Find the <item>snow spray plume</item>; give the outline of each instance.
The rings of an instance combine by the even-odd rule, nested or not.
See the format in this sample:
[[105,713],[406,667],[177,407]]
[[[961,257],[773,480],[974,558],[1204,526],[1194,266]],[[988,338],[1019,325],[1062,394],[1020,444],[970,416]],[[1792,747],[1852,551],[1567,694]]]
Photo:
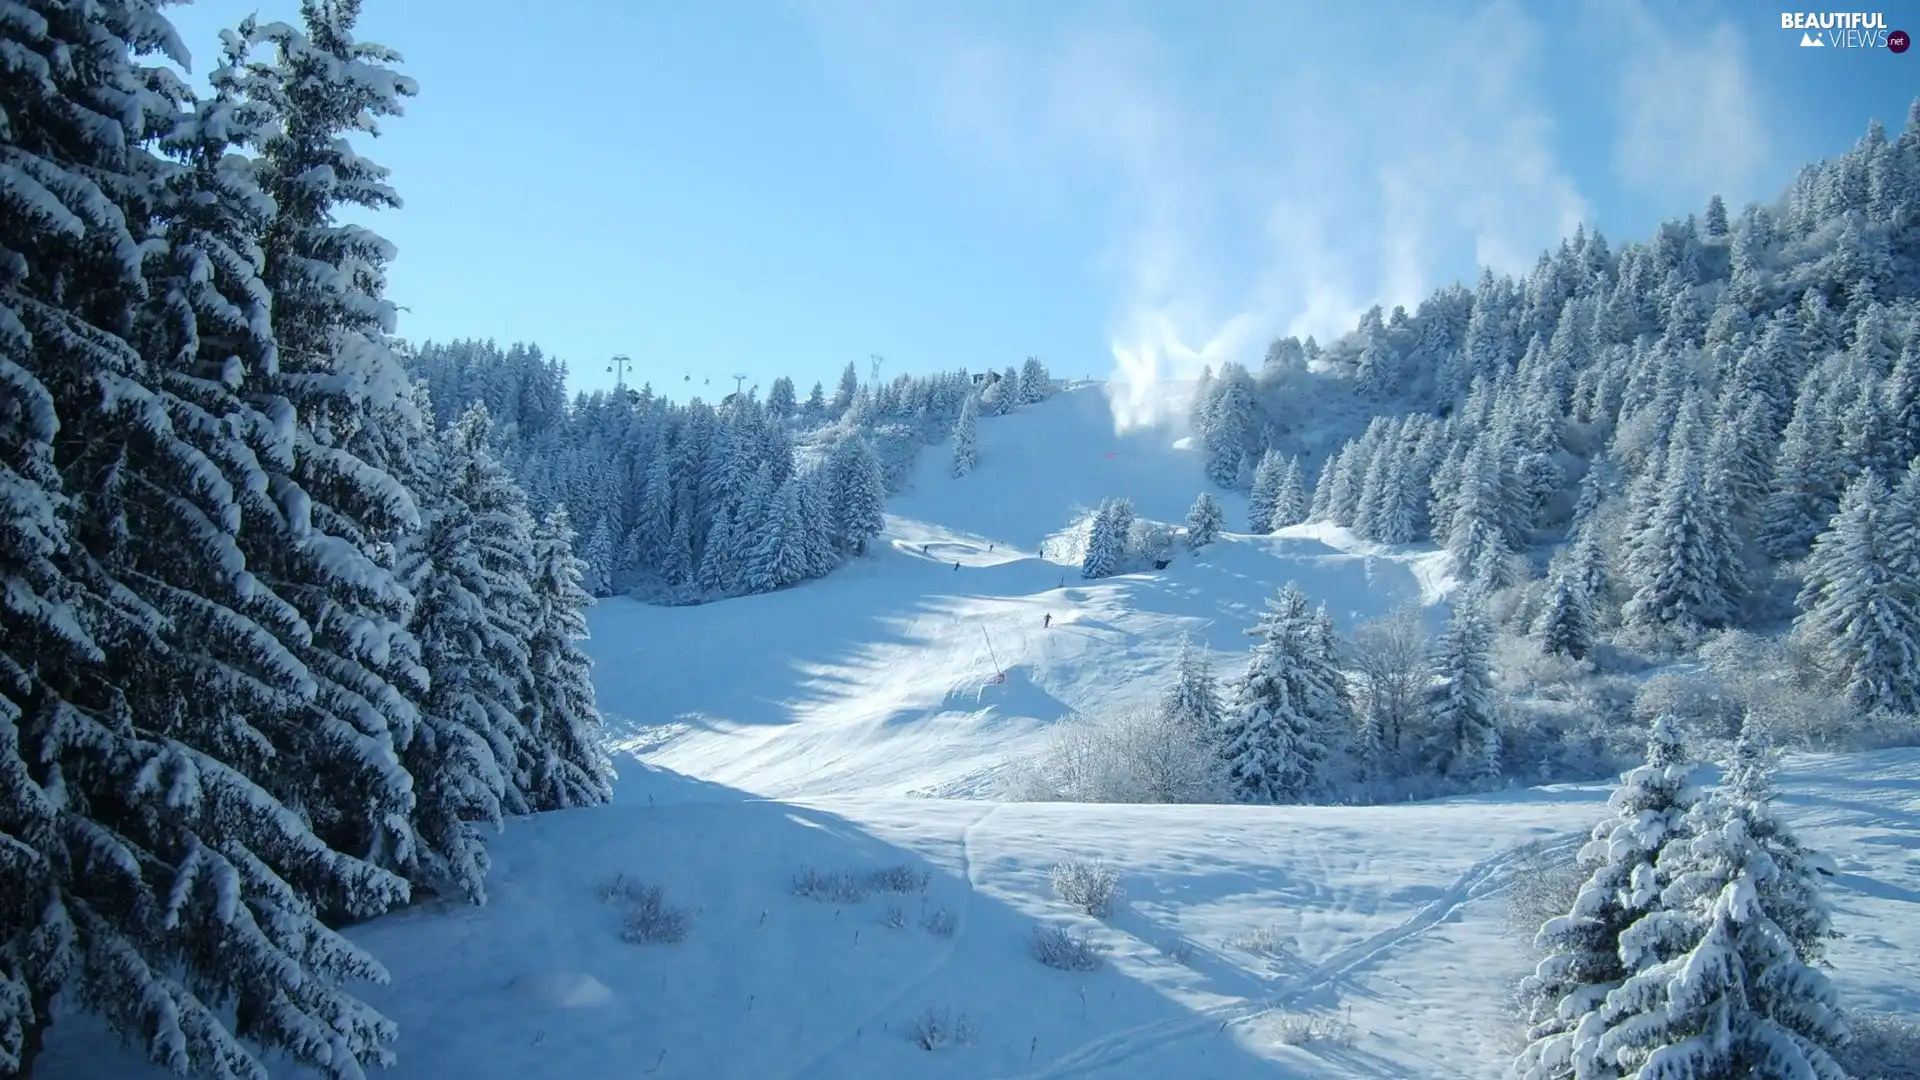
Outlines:
[[1203,368],[1210,367],[1217,373],[1221,364],[1236,360],[1254,366],[1248,349],[1256,331],[1254,316],[1242,313],[1224,323],[1198,348],[1189,345],[1172,312],[1163,309],[1135,313],[1127,330],[1113,336],[1109,344],[1116,364],[1107,385],[1117,435],[1151,427],[1184,427],[1195,386]]

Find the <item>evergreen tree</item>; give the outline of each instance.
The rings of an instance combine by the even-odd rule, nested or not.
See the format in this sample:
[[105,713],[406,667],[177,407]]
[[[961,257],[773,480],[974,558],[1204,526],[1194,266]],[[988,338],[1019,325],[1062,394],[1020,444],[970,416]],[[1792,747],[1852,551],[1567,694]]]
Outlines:
[[956,478],[963,477],[972,471],[977,462],[977,433],[976,398],[970,396],[964,404],[953,432],[953,448],[952,475]]
[[1304,488],[1304,478],[1298,457],[1294,457],[1287,460],[1277,485],[1273,507],[1269,520],[1269,532],[1292,525],[1299,524],[1307,520],[1310,504],[1308,495]]
[[1281,488],[1287,463],[1286,459],[1272,449],[1268,449],[1262,455],[1254,472],[1248,510],[1248,532],[1257,535],[1270,533],[1275,527],[1274,519],[1281,495]]
[[1337,733],[1350,727],[1351,715],[1343,715],[1342,674],[1331,667],[1306,597],[1289,581],[1248,634],[1258,639],[1247,669],[1236,686],[1219,743],[1232,791],[1241,802],[1300,802],[1318,793],[1327,779],[1325,772]]
[[864,553],[868,542],[884,529],[885,486],[879,460],[869,440],[857,435],[840,440],[834,447],[829,465],[832,496],[827,500],[834,513],[834,535],[842,548],[856,554]]
[[544,517],[532,536],[532,593],[535,605],[528,626],[527,648],[531,680],[523,692],[535,753],[527,795],[530,808],[536,811],[604,804],[612,798],[612,765],[602,740],[602,725],[591,677],[592,664],[578,643],[588,636],[585,610],[594,601],[582,586],[586,565],[573,553],[574,532],[564,506],[557,506]]
[[837,387],[832,406],[835,415],[844,415],[852,408],[860,388],[857,369],[854,362],[849,361],[844,368]]
[[1588,594],[1567,572],[1554,576],[1545,609],[1541,615],[1538,627],[1543,652],[1576,660],[1586,659],[1593,649],[1593,637]]
[[1175,681],[1163,697],[1161,706],[1164,713],[1204,740],[1212,740],[1219,735],[1223,721],[1223,706],[1209,651],[1195,646],[1189,637],[1183,635],[1177,660]]
[[1116,572],[1125,556],[1127,535],[1132,522],[1131,507],[1123,501],[1110,499],[1103,502],[1092,519],[1082,565],[1082,578],[1095,579],[1109,576]]
[[1633,538],[1624,569],[1634,591],[1623,607],[1622,616],[1630,625],[1693,632],[1724,626],[1732,619],[1741,564],[1723,503],[1711,491],[1697,451],[1683,441],[1672,450],[1673,457],[1644,527]]
[[[1664,884],[1657,904],[1620,935],[1620,952],[1632,972],[1595,1014],[1593,1049],[1598,1060],[1634,1077],[1738,1076],[1780,1080],[1844,1080],[1846,1074],[1834,1057],[1849,1036],[1835,991],[1825,975],[1801,956],[1792,935],[1775,917],[1790,910],[1793,923],[1803,929],[1825,921],[1816,878],[1795,876],[1777,862],[1755,830],[1780,838],[1770,810],[1756,792],[1723,789],[1692,814],[1691,835],[1668,845],[1658,859],[1658,877]],[[1815,910],[1784,902],[1789,894]]]
[[1224,512],[1217,501],[1208,493],[1203,491],[1196,499],[1186,516],[1187,544],[1191,550],[1197,550],[1217,540],[1224,522]]
[[1514,1064],[1518,1080],[1567,1080],[1619,1076],[1602,1062],[1599,1041],[1605,1029],[1603,1010],[1609,994],[1623,984],[1634,969],[1622,956],[1620,938],[1646,912],[1659,903],[1661,884],[1656,867],[1663,849],[1685,834],[1686,815],[1699,799],[1692,778],[1694,769],[1675,718],[1663,715],[1651,728],[1646,763],[1626,773],[1608,802],[1612,816],[1596,825],[1577,859],[1587,873],[1570,912],[1543,924],[1536,943],[1546,955],[1520,989],[1532,1008],[1530,1043]]
[[1871,472],[1848,488],[1828,530],[1815,541],[1800,596],[1795,631],[1817,651],[1828,674],[1854,707],[1863,711],[1920,712],[1920,580],[1905,572],[1908,560],[1888,550],[1888,515],[1899,507],[1892,504],[1886,485]]
[[420,839],[410,871],[420,884],[483,904],[489,860],[477,822],[502,827],[505,816],[527,808],[515,777],[523,749],[531,749],[521,694],[533,677],[524,643],[531,608],[527,577],[531,538],[522,528],[505,476],[486,447],[490,424],[484,406],[475,405],[445,434],[430,473],[432,505],[424,528],[407,540],[400,566],[401,579],[417,599],[412,628],[419,641],[429,688],[420,699],[419,724],[401,759],[417,784],[414,826]]
[[1462,604],[1455,611],[1437,645],[1434,661],[1434,681],[1425,715],[1429,734],[1425,754],[1430,765],[1440,775],[1474,783],[1499,775],[1500,740],[1489,657],[1492,630],[1483,613],[1472,604]]
[[1028,357],[1022,366],[1019,378],[1019,399],[1021,404],[1033,404],[1046,400],[1051,391],[1051,381],[1049,373],[1043,363],[1037,357]]

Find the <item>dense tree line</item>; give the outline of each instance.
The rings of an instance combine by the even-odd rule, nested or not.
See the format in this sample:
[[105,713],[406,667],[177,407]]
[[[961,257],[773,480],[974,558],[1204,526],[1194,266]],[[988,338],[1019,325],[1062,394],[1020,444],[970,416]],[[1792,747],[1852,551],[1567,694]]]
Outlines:
[[849,362],[832,396],[819,383],[801,400],[790,378],[775,378],[763,399],[756,385],[711,404],[697,397],[680,406],[655,393],[652,386],[565,396],[566,366],[532,346],[460,341],[424,344],[410,354],[410,367],[429,388],[443,422],[480,403],[497,418],[491,445],[525,488],[536,513],[564,502],[581,531],[577,552],[587,565],[589,589],[600,596],[624,593],[660,602],[693,603],[778,589],[827,574],[881,532],[884,499],[902,485],[921,448],[953,437],[953,475],[965,476],[979,460],[974,424],[1048,397],[1052,379],[1039,359],[977,378],[965,371],[896,378],[880,385],[861,384],[856,366]]
[[390,50],[354,39],[357,0],[304,0],[299,25],[250,21],[225,36],[208,92],[195,94],[166,62],[183,63],[172,27],[146,0],[8,0],[0,8],[0,659],[0,1076],[29,1074],[56,998],[102,1017],[161,1066],[183,1074],[263,1078],[266,1051],[340,1080],[390,1060],[395,1026],[355,996],[354,982],[385,978],[380,964],[338,931],[430,892],[483,900],[483,827],[511,814],[605,801],[610,780],[581,639],[586,596],[567,513],[549,498],[537,510],[490,448],[490,416],[478,406],[443,426],[393,350],[394,305],[382,295],[389,244],[342,213],[399,206],[384,170],[350,145],[416,92]]
[[[1328,346],[1290,338],[1274,342],[1257,374],[1233,363],[1203,377],[1192,415],[1213,483],[1250,490],[1250,530],[1258,533],[1307,520],[1341,526],[1380,544],[1440,544],[1498,625],[1533,634],[1555,655],[1583,661],[1609,645],[1646,653],[1691,649],[1719,630],[1772,630],[1789,617],[1822,682],[1863,715],[1912,714],[1920,704],[1920,212],[1920,101],[1902,133],[1891,139],[1877,121],[1848,154],[1806,168],[1780,200],[1732,215],[1717,196],[1701,214],[1663,224],[1650,241],[1614,246],[1596,231],[1578,230],[1520,280],[1483,273],[1475,286],[1442,288],[1412,312],[1370,310],[1354,331]],[[1351,437],[1321,450],[1326,416],[1348,417]]]

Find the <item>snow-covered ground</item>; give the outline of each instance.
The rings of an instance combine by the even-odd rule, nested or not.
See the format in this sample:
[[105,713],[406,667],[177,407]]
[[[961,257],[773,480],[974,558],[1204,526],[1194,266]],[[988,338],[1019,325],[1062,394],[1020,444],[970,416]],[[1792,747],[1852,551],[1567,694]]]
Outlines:
[[[967,477],[952,479],[946,447],[925,450],[908,490],[890,502],[886,531],[867,558],[825,579],[782,592],[691,608],[658,608],[620,599],[602,603],[592,615],[597,686],[624,747],[666,767],[773,797],[826,794],[982,795],[1009,754],[1025,751],[1061,716],[1154,692],[1165,683],[1184,631],[1237,667],[1260,607],[1290,579],[1327,605],[1343,628],[1407,602],[1438,601],[1446,587],[1434,552],[1359,543],[1342,529],[1310,525],[1260,537],[1233,534],[1162,571],[1087,582],[1062,557],[1061,535],[1078,513],[1107,497],[1128,496],[1144,518],[1179,523],[1205,484],[1197,456],[1174,431],[1141,430],[1118,436],[1104,388],[1094,383],[978,427],[979,463]],[[1231,527],[1245,527],[1245,499],[1218,491]],[[989,684],[998,664],[1007,680]]]
[[[1290,577],[1346,622],[1414,599],[1439,610],[1446,587],[1431,553],[1368,549],[1335,532],[1228,538],[1162,572],[1089,583],[1038,553],[1078,504],[1129,494],[1146,517],[1178,521],[1202,485],[1196,460],[1166,432],[1115,437],[1099,391],[1082,390],[980,427],[980,468],[957,482],[934,447],[869,560],[792,591],[679,610],[607,601],[593,615],[597,686],[623,745],[616,805],[516,821],[497,839],[487,907],[423,907],[351,931],[394,975],[368,997],[402,1026],[393,1080],[489,1080],[525,1077],[798,1080],[1237,1077],[1495,1078],[1513,1053],[1503,996],[1526,959],[1506,932],[1501,902],[1524,844],[1567,842],[1601,815],[1606,786],[1564,786],[1386,808],[1132,807],[1010,804],[906,794],[979,794],[996,766],[1063,715],[1159,689],[1182,633],[1236,656],[1258,606]],[[1778,780],[1791,821],[1839,861],[1834,976],[1852,1004],[1920,1011],[1911,957],[1920,945],[1920,751],[1796,759]],[[42,1080],[158,1077],[82,1019],[55,1025]],[[1120,874],[1128,901],[1104,922],[1074,913],[1052,894],[1048,870],[1065,856],[1100,859]],[[680,943],[628,944],[620,938],[626,901],[601,897],[614,878],[656,886],[689,917]],[[1045,923],[1085,929],[1108,951],[1100,970],[1068,973],[1035,962],[1028,936]],[[800,872],[865,874],[905,866],[906,891],[820,901],[794,894]],[[908,1038],[928,1010],[968,1037],[930,1052]],[[1352,1038],[1296,1039],[1304,1017],[1351,1025]],[[1008,681],[988,685],[996,657]]]

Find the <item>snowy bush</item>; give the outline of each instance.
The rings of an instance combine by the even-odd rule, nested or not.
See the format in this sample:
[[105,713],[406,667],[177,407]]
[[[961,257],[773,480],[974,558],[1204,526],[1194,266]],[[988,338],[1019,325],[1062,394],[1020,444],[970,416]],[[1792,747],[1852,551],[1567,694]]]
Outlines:
[[1228,801],[1220,757],[1197,730],[1172,711],[1139,703],[1096,716],[1075,715],[1056,723],[1043,750],[1035,759],[1010,763],[1003,785],[1005,795],[1016,801],[1056,801],[1098,803],[1215,803]]
[[687,909],[667,904],[662,888],[618,875],[599,886],[598,895],[603,903],[618,903],[624,907],[621,940],[631,944],[668,944],[682,942],[689,933],[692,913]]
[[1844,1051],[1842,1063],[1854,1080],[1920,1080],[1920,1018],[1900,1013],[1855,1011],[1848,1017],[1853,1039]]
[[955,1012],[949,1008],[930,1006],[912,1020],[908,1027],[908,1039],[923,1049],[930,1051],[949,1045],[970,1045],[978,1039],[977,1026],[966,1012]]
[[1548,920],[1568,914],[1586,876],[1571,849],[1537,844],[1517,857],[1506,899],[1507,925],[1509,932],[1531,951],[1540,929]]
[[1730,739],[1738,734],[1742,721],[1742,712],[1737,701],[1726,694],[1720,680],[1705,671],[1654,674],[1643,683],[1634,700],[1633,713],[1637,721],[1648,724],[1661,715],[1674,715],[1689,734],[1709,740]]
[[1089,916],[1102,919],[1111,915],[1124,900],[1124,892],[1115,873],[1098,861],[1089,862],[1070,856],[1053,866],[1050,877],[1054,891],[1059,898]]
[[881,919],[882,925],[892,929],[903,929],[906,925],[906,916],[904,910],[897,905],[889,905],[884,912]]
[[793,880],[792,891],[795,895],[818,901],[842,904],[855,904],[864,901],[869,894],[868,876],[844,871],[823,871],[808,866],[796,874]]
[[873,871],[868,876],[868,883],[873,891],[882,893],[907,894],[924,891],[930,883],[930,873],[905,864],[901,864]]
[[1059,924],[1044,924],[1034,928],[1030,941],[1030,953],[1041,963],[1057,970],[1083,972],[1098,970],[1104,964],[1106,948],[1084,931],[1075,932]]
[[928,911],[921,920],[921,926],[928,933],[937,937],[952,937],[958,928],[958,919],[950,909],[942,906]]
[[1191,940],[1184,938],[1175,938],[1163,943],[1160,948],[1161,954],[1178,965],[1186,966],[1191,963],[1195,955],[1195,946]]
[[1227,939],[1225,943],[1227,947],[1263,958],[1276,958],[1285,954],[1285,937],[1277,928],[1269,926],[1258,928],[1250,932]]
[[1339,1016],[1319,1014],[1282,1013],[1272,1025],[1274,1036],[1282,1045],[1301,1046],[1317,1043],[1351,1048],[1357,1041],[1357,1030],[1351,1022]]

